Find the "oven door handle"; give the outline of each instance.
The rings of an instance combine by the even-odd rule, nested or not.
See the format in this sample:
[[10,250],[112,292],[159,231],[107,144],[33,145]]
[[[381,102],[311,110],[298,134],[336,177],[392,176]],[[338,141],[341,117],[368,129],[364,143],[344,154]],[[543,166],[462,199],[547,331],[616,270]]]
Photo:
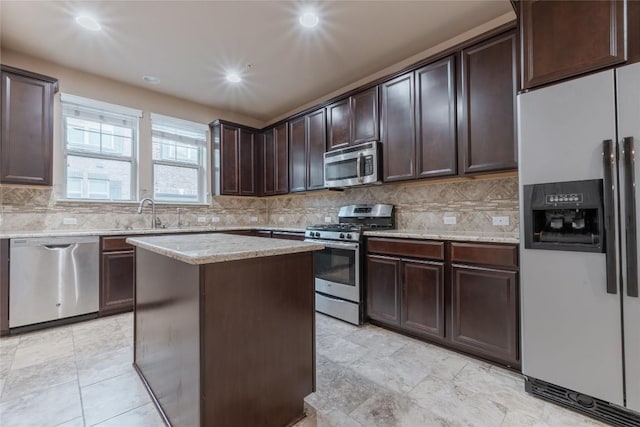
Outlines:
[[350,249],[354,250],[359,248],[359,243],[346,243],[326,240],[312,239],[305,239],[306,243],[307,242],[322,244],[326,247],[332,248],[345,249]]

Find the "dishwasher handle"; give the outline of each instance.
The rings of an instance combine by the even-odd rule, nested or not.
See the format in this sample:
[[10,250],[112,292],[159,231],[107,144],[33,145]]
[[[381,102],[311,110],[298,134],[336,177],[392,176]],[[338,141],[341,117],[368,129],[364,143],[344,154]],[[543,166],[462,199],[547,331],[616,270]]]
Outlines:
[[69,248],[73,246],[77,246],[77,244],[59,244],[57,245],[43,245],[43,247],[49,250],[65,249]]

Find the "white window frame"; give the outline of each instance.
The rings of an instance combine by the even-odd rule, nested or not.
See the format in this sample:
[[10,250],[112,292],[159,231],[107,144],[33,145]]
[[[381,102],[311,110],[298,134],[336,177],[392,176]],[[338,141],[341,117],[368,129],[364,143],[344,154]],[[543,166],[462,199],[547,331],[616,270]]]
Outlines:
[[[61,93],[63,164],[64,177],[62,185],[62,198],[69,201],[90,202],[125,202],[138,201],[138,156],[140,119],[143,115],[141,110],[81,97],[69,94]],[[131,166],[130,175],[131,179],[128,199],[113,199],[69,198],[67,192],[68,156],[129,162]],[[79,150],[70,149],[67,140],[67,117],[73,117],[65,111],[69,109],[76,109],[78,118],[83,118],[83,112],[89,115],[110,117],[112,120],[121,118],[124,120],[133,122],[131,144],[131,156],[123,156]]]
[[[203,205],[208,202],[208,192],[207,165],[208,159],[210,134],[208,126],[203,124],[154,113],[150,113],[151,123],[152,166],[151,168],[153,192],[153,197],[158,203],[169,204],[196,204]],[[161,125],[194,132],[200,132],[204,134],[204,138],[199,142],[194,144],[197,149],[198,155],[197,163],[182,162],[177,160],[157,159],[153,158],[155,138],[167,135],[158,129],[154,129],[154,122]],[[175,199],[158,198],[156,194],[155,169],[156,165],[182,168],[196,170],[198,186],[197,191],[197,200],[192,201]]]

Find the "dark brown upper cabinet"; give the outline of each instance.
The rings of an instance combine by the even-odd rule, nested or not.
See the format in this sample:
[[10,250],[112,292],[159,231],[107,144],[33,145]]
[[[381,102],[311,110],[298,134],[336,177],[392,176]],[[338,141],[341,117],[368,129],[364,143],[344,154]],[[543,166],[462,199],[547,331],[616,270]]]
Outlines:
[[388,82],[381,84],[381,124],[384,168],[383,177],[385,182],[421,178],[455,175],[457,171],[456,126],[456,95],[455,58],[451,56],[425,66],[413,72],[402,75]]
[[1,121],[0,144],[0,183],[50,186],[52,182],[53,138],[53,98],[58,89],[57,79],[8,66],[0,65],[1,75],[0,113]]
[[414,105],[414,73],[408,73],[381,84],[381,140],[383,148],[383,178],[385,182],[411,179],[415,177],[415,128]]
[[624,7],[627,2],[629,24],[636,20],[629,28],[628,40],[630,57],[636,55],[640,41],[639,2],[635,1],[604,0],[600,1],[556,1],[524,0],[520,2],[522,51],[522,86],[526,89],[617,64],[625,62]]
[[514,169],[517,165],[516,120],[515,122],[517,82],[516,51],[517,46],[515,30],[480,43],[463,50],[461,56],[461,75],[459,89],[460,115],[458,119],[460,148],[459,163],[459,173],[466,174]]
[[295,119],[289,122],[289,130],[290,192],[297,192],[324,188],[323,156],[325,151],[326,139],[325,109],[321,109]]
[[331,150],[355,144],[379,140],[378,101],[378,87],[376,86],[365,90],[349,97],[336,102],[327,107],[327,150]]
[[296,192],[305,191],[306,187],[306,173],[307,165],[306,161],[307,157],[306,142],[305,117],[303,116],[289,121],[289,161],[290,169],[289,174],[290,178],[289,183],[289,192]]
[[230,123],[217,120],[211,124],[214,141],[219,140],[220,148],[220,187],[222,195],[248,195],[253,196],[258,195],[257,174],[258,169],[257,158],[258,153],[257,144],[257,133],[254,129],[246,128]]
[[416,113],[416,177],[422,178],[453,175],[457,174],[456,103],[455,60],[453,55],[419,69],[415,73],[416,97],[415,109]]
[[262,189],[261,194],[266,195],[287,194],[289,190],[289,172],[288,149],[288,126],[286,122],[276,127],[267,130],[264,134],[264,141],[262,149],[262,165],[261,169],[262,173]]

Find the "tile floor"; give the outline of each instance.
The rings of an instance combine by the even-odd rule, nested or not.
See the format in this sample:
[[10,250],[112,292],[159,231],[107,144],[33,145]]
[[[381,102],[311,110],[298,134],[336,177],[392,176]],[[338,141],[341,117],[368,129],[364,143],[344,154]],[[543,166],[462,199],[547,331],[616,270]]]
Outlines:
[[[518,375],[482,362],[369,325],[358,328],[322,315],[317,315],[317,391],[306,398],[310,414],[295,427],[405,426],[412,427],[451,426],[551,426],[598,426],[602,424],[527,395],[524,391],[522,379]],[[117,427],[160,427],[164,425],[132,366],[132,314],[126,314],[0,339],[0,427],[84,426]]]

